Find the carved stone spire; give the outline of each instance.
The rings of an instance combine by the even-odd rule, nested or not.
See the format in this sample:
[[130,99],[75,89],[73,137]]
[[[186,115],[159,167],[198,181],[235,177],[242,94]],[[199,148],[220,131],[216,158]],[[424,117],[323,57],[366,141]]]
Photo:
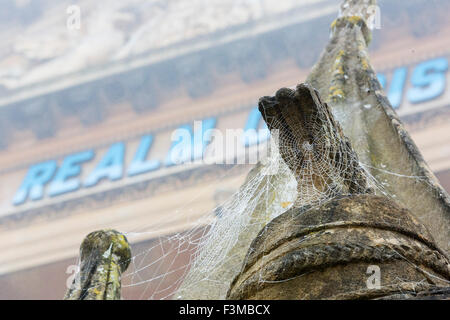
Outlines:
[[[282,89],[273,97],[264,97],[260,103],[260,110],[271,131],[278,130],[280,139],[279,152],[300,186],[297,202],[303,191],[308,190],[307,201],[284,212],[285,208],[258,198],[261,189],[269,185],[267,195],[285,187],[287,176],[275,175],[263,180],[251,189],[253,193],[247,199],[260,201],[253,209],[248,223],[250,227],[236,230],[236,240],[217,266],[205,275],[190,271],[175,297],[181,299],[219,299],[224,297],[223,289],[231,282],[226,298],[234,299],[354,299],[423,297],[449,291],[450,266],[447,254],[449,248],[450,198],[436,180],[386,98],[370,64],[367,47],[371,36],[366,20],[370,19],[375,0],[345,0],[342,5],[340,15],[331,25],[332,35],[329,43],[304,85],[298,86],[296,90]],[[102,255],[112,247],[102,245],[95,255],[97,260],[82,259],[82,271],[66,297],[71,298],[117,297],[117,283],[111,287],[97,268],[109,261]],[[369,267],[379,268],[379,282],[369,286],[367,271]],[[125,270],[120,262],[105,265],[116,275]],[[265,168],[260,164],[250,174],[242,189]],[[211,241],[202,248],[201,257],[218,244]],[[374,189],[370,184],[368,177],[382,183]],[[309,167],[311,174],[307,176],[301,173]],[[236,266],[242,264],[241,272],[236,271]],[[267,219],[272,216],[278,216],[268,223]],[[101,287],[100,293],[91,288]],[[100,264],[87,262],[99,260]],[[128,260],[124,254],[122,263]]]
[[[346,0],[341,7],[341,15],[332,25],[332,38],[307,80],[308,84],[319,91],[306,90],[304,85],[298,86],[296,91],[281,89],[274,98],[261,98],[260,109],[269,127],[280,135],[280,153],[300,184],[304,178],[299,173],[302,144],[319,141],[314,147],[321,149],[329,163],[328,168],[337,167],[334,154],[343,152],[351,161],[343,159],[346,170],[337,170],[347,178],[347,188],[341,188],[342,194],[311,208],[292,208],[273,220],[260,232],[251,245],[240,273],[231,284],[227,299],[372,299],[409,298],[444,295],[449,296],[450,264],[446,254],[439,246],[448,249],[450,209],[448,196],[436,180],[385,97],[368,59],[367,46],[370,40],[370,31],[366,24],[367,12],[375,3],[367,0]],[[361,163],[371,170],[372,175],[387,186],[386,190],[374,190],[379,196],[372,193],[365,182]],[[374,287],[368,283],[367,269],[378,268],[378,282]],[[311,178],[309,183],[319,189],[324,185]],[[363,188],[351,188],[352,183]],[[327,103],[321,103],[320,95]],[[287,148],[282,144],[289,141]]]
[[[429,296],[441,290],[449,291],[450,269],[449,259],[443,251],[439,249],[429,231],[406,209],[401,207],[387,196],[376,196],[367,184],[366,177],[351,146],[326,104],[322,103],[315,90],[305,85],[299,85],[296,90],[282,89],[273,97],[261,98],[260,109],[264,118],[272,132],[276,131],[280,136],[280,153],[301,185],[309,183],[320,195],[331,185],[336,194],[321,204],[316,197],[309,198],[309,206],[294,207],[273,220],[256,236],[249,249],[240,273],[234,280],[227,295],[228,299],[358,299],[388,298],[404,294],[414,297],[418,295]],[[300,174],[305,166],[303,161],[312,161],[311,166],[319,165],[317,157],[308,160],[303,147],[306,142],[321,156],[321,170],[313,170],[323,175],[306,179]],[[368,278],[367,271],[370,267],[378,269],[378,284],[372,286],[367,283]],[[307,187],[303,185],[299,192],[304,192]]]
[[376,180],[382,183],[385,193],[407,208],[429,228],[439,246],[448,254],[450,247],[450,197],[440,184],[426,163],[386,97],[374,71],[371,66],[367,48],[371,37],[366,20],[378,10],[375,1],[363,0],[345,0],[341,6],[341,14],[331,25],[331,39],[306,81],[317,90],[324,101],[328,104],[360,160]]

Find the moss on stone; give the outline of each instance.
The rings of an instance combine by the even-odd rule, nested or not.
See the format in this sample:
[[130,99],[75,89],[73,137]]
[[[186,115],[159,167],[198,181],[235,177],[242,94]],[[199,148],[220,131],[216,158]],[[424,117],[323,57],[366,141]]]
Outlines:
[[80,271],[76,276],[72,285],[66,294],[65,299],[72,300],[113,300],[120,299],[121,295],[121,275],[127,268],[131,259],[131,251],[126,237],[120,233],[114,230],[103,230],[93,232],[86,236],[80,247],[81,266]]

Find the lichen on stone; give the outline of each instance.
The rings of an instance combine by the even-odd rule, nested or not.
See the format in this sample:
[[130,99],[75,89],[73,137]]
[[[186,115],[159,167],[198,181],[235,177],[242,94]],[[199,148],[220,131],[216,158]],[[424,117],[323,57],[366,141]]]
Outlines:
[[65,299],[70,300],[116,300],[121,298],[121,275],[127,268],[131,259],[131,251],[126,237],[120,233],[114,230],[102,230],[93,232],[86,236],[80,247],[81,264],[80,269],[73,282],[66,294]]

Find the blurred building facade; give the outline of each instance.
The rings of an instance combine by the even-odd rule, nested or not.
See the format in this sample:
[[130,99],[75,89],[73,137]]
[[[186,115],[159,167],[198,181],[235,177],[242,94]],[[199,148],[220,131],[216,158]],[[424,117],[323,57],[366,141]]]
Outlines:
[[[214,6],[204,1],[150,1],[144,7],[136,1],[112,2],[105,12],[85,1],[78,1],[82,12],[87,12],[86,29],[68,30],[64,27],[49,31],[57,23],[65,23],[66,2],[55,8],[47,1],[11,1],[9,18],[14,19],[12,30],[22,35],[14,42],[3,32],[0,37],[8,40],[0,49],[0,253],[0,298],[62,298],[70,272],[68,267],[75,264],[80,242],[87,233],[101,228],[111,228],[130,233],[134,252],[141,252],[158,237],[188,230],[198,217],[213,210],[224,199],[238,189],[250,167],[246,165],[176,165],[169,160],[176,142],[170,139],[177,127],[195,131],[194,121],[201,121],[204,128],[256,130],[263,125],[255,106],[259,97],[272,94],[280,87],[290,87],[304,80],[327,41],[330,23],[337,15],[338,1],[288,1],[281,7],[274,1],[222,1]],[[449,4],[445,1],[408,1],[398,1],[380,1],[381,29],[375,30],[371,47],[371,59],[388,97],[444,188],[450,191],[450,76],[448,71],[450,44]],[[124,290],[125,298],[145,297],[143,287],[135,286]],[[61,18],[49,19],[59,7],[65,14]],[[243,142],[243,148],[255,148],[257,140]],[[178,265],[188,258],[180,254]],[[88,30],[102,30],[99,34]]]

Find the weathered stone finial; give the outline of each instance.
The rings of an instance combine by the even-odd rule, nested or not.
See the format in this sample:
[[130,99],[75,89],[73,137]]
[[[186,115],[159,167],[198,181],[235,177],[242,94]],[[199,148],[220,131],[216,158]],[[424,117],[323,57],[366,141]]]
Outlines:
[[80,269],[73,282],[64,299],[71,300],[116,300],[121,298],[121,275],[127,268],[131,259],[131,252],[128,241],[124,235],[114,230],[103,230],[93,232],[87,235],[80,247]]
[[[279,90],[274,97],[265,97],[260,100],[259,108],[271,132],[279,135],[279,152],[296,178],[299,188],[299,197],[308,197],[305,205],[292,208],[270,222],[259,234],[251,244],[240,274],[232,282],[227,298],[232,299],[360,299],[383,298],[406,293],[412,294],[431,292],[447,287],[450,279],[450,263],[445,253],[437,247],[431,234],[407,209],[403,208],[386,196],[376,196],[367,183],[367,174],[359,165],[358,157],[327,104],[322,102],[317,91],[309,85],[301,84],[294,90],[284,88]],[[368,287],[366,269],[375,264],[381,272],[380,287]]]
[[[227,299],[362,299],[405,298],[432,295],[443,290],[449,293],[450,266],[448,257],[437,247],[427,229],[413,217],[407,209],[402,208],[388,198],[368,194],[335,198],[319,207],[302,212],[300,208],[293,208],[271,221],[255,239],[250,247],[241,272],[232,282]],[[371,286],[367,284],[369,276],[367,272],[369,266],[376,266],[380,272],[379,285]]]
[[304,193],[308,193],[308,204],[339,194],[372,193],[367,181],[363,170],[360,166],[357,154],[353,151],[350,142],[345,136],[339,124],[335,119],[328,105],[320,100],[318,91],[307,84],[299,84],[295,90],[285,88],[279,89],[274,97],[262,97],[259,102],[259,109],[272,134],[277,133],[280,154],[294,175],[297,180],[298,196],[303,197]]

